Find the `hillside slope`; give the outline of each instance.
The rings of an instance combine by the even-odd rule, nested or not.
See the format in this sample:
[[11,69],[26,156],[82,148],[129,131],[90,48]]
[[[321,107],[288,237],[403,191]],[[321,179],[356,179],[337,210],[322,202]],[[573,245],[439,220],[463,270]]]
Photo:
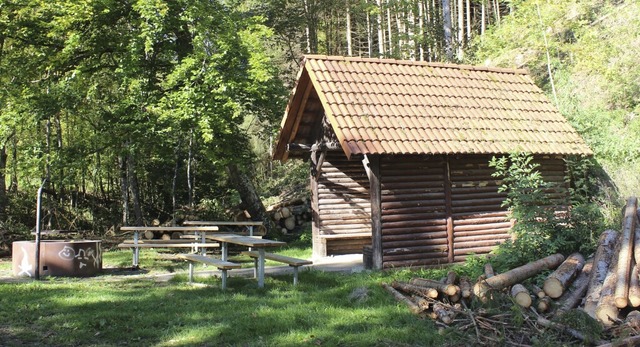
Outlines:
[[[640,3],[636,1],[619,1],[585,0],[543,2],[530,0],[515,1],[516,12],[475,42],[469,61],[475,64],[506,67],[523,67],[529,69],[539,85],[547,91],[551,100],[555,100],[560,110],[584,137],[595,153],[595,158],[610,180],[604,179],[600,182],[602,188],[612,182],[614,189],[601,189],[603,202],[618,205],[629,195],[640,195],[640,29]],[[549,78],[548,60],[550,64],[553,79]],[[553,85],[557,93],[554,98]]]

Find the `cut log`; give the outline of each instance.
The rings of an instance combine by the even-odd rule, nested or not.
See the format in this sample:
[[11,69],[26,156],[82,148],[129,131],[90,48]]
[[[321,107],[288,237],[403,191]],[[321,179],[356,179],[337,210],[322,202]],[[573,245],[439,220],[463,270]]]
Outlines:
[[445,284],[451,285],[455,285],[457,278],[457,273],[454,271],[449,271],[445,280]]
[[583,308],[583,310],[593,318],[595,318],[595,311],[601,295],[602,286],[611,265],[611,264],[618,238],[618,233],[613,230],[606,230],[600,236],[597,249],[594,258],[587,291]]
[[569,310],[578,306],[582,300],[586,292],[589,283],[589,279],[592,269],[592,261],[587,261],[582,270],[570,287],[568,291],[563,294],[558,301],[559,301],[559,307],[555,314],[561,314]]
[[411,298],[411,300],[415,302],[418,306],[420,308],[421,312],[427,311],[429,309],[430,305],[429,301],[426,299],[418,295],[412,295]]
[[154,239],[154,232],[149,230],[145,230],[143,234],[143,238],[146,239]]
[[629,284],[629,280],[631,268],[631,261],[633,254],[633,243],[635,236],[635,226],[637,206],[637,198],[631,196],[627,202],[621,236],[620,250],[618,255],[617,270],[617,277],[614,296],[615,305],[619,308],[625,308],[628,304]]
[[577,252],[568,257],[558,268],[545,279],[543,286],[544,292],[551,298],[556,299],[560,297],[571,283],[576,276],[583,268],[585,261],[583,256]]
[[532,285],[532,288],[535,295],[540,299],[547,297],[546,293],[539,287],[535,285]]
[[435,303],[433,306],[433,311],[436,315],[439,320],[446,324],[450,324],[452,322],[451,315],[450,311],[442,304],[440,303]]
[[449,296],[454,295],[459,292],[460,288],[458,286],[445,284],[441,282],[434,280],[419,278],[413,278],[409,283],[416,285],[430,288],[434,288],[441,293]]
[[422,308],[415,303],[415,302],[408,298],[398,291],[391,286],[385,283],[382,283],[383,288],[388,292],[392,294],[397,301],[402,302],[407,305],[412,312],[417,314],[421,312],[422,312]]
[[560,254],[554,254],[538,260],[521,266],[479,282],[474,285],[474,294],[482,300],[486,299],[487,293],[492,290],[498,290],[515,284],[523,281],[547,269],[553,269],[560,265],[564,261],[564,256]]
[[466,298],[465,299],[470,297],[472,292],[471,287],[471,282],[469,278],[467,277],[461,277],[459,283],[459,285],[461,293],[462,298]]
[[615,304],[615,300],[614,296],[617,274],[614,268],[606,277],[601,290],[601,296],[595,310],[596,319],[600,321],[604,325],[608,327],[612,326],[616,322],[618,321],[619,311],[618,307]]
[[629,329],[635,333],[637,333],[640,329],[640,311],[630,311],[624,321],[624,325],[628,327]]
[[539,299],[538,302],[537,307],[539,312],[545,312],[549,311],[552,307],[553,306],[553,302],[551,298],[547,296],[543,296],[545,297]]
[[279,211],[281,216],[286,219],[287,218],[291,216],[291,212],[289,208],[285,207],[282,207]]
[[434,299],[438,297],[438,291],[435,289],[401,282],[394,281],[392,284],[392,287],[398,290],[401,290],[405,292],[415,294],[423,297],[428,298]]
[[614,296],[617,279],[617,269],[619,250],[620,250],[622,237],[618,237],[611,261],[611,264],[601,288],[600,295],[594,314],[596,319],[600,321],[604,325],[608,327],[612,326],[618,319],[619,311],[618,307],[615,304],[615,298]]
[[289,216],[288,218],[284,219],[284,225],[286,229],[290,231],[294,229],[296,225],[296,221],[294,216]]
[[491,263],[486,263],[484,267],[484,270],[485,278],[488,278],[487,279],[492,277],[496,275],[495,274]]
[[631,273],[629,283],[629,302],[631,306],[635,308],[640,307],[640,280],[639,276],[640,276],[638,264],[634,264]]
[[515,302],[520,306],[525,308],[529,308],[531,306],[532,302],[531,296],[529,292],[523,285],[519,284],[515,284],[511,289],[511,295]]

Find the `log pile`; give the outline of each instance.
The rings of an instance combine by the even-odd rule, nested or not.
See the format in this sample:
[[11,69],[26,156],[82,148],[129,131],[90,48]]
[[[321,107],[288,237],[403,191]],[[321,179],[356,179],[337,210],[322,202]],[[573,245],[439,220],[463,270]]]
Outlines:
[[276,225],[281,228],[281,232],[284,234],[288,234],[294,232],[302,225],[307,222],[311,221],[311,209],[308,200],[300,198],[293,199],[288,199],[267,207],[267,211]]
[[[533,343],[524,337],[529,332],[536,334],[549,328],[579,344],[607,344],[596,337],[586,334],[556,321],[569,312],[591,316],[600,324],[611,339],[631,345],[640,341],[640,288],[639,284],[640,244],[640,212],[637,200],[634,196],[627,201],[621,232],[607,230],[601,234],[596,254],[587,260],[579,253],[568,255],[555,254],[502,273],[495,273],[489,263],[484,269],[485,273],[471,287],[469,279],[450,272],[445,280],[438,281],[414,277],[408,283],[398,282],[383,286],[398,300],[407,304],[414,313],[431,318],[444,327],[453,327],[458,331],[466,331],[479,345],[501,343],[520,345]],[[487,306],[503,306],[501,311],[487,310]],[[517,319],[520,324],[511,326],[517,312],[521,314]],[[548,271],[544,279],[535,276]]]

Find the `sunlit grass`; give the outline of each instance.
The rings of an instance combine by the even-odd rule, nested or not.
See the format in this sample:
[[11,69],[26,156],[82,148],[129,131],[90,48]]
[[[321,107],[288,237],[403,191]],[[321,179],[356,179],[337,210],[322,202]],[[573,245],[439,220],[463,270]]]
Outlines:
[[[378,284],[382,281],[394,280],[394,273],[367,272],[358,274],[327,273],[315,270],[301,272],[299,287],[292,286],[289,278],[267,276],[265,289],[258,289],[253,279],[234,277],[229,280],[229,288],[223,292],[219,287],[219,278],[206,277],[199,279],[208,287],[193,287],[181,280],[159,283],[146,277],[129,280],[115,279],[111,281],[102,278],[68,279],[56,278],[38,282],[0,284],[0,332],[0,345],[83,345],[106,346],[125,344],[152,346],[191,346],[195,345],[264,346],[373,346],[436,345],[442,343],[431,321],[418,318],[393,300]],[[366,288],[367,295],[356,299],[349,297],[356,288]],[[112,255],[117,259],[118,254],[110,254],[104,258],[108,264]]]

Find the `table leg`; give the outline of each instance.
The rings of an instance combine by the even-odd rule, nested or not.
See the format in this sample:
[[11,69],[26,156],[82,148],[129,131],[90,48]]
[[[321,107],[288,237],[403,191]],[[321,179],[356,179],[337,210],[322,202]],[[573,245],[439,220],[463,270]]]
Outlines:
[[[253,235],[253,226],[251,225],[248,226],[249,236],[252,237]],[[252,251],[252,247],[247,248],[250,250],[248,251]]]
[[139,249],[138,245],[139,239],[139,233],[138,231],[134,231],[134,241],[133,260],[133,268],[138,268],[139,266]]
[[[207,233],[203,232],[201,234],[200,232],[201,238],[201,243],[203,243],[204,244],[206,239],[205,234]],[[207,248],[203,247],[201,249],[201,255],[206,256],[206,249]]]
[[221,242],[221,250],[222,254],[221,255],[221,259],[224,261],[226,261],[228,256],[227,243],[228,242]]
[[265,266],[265,252],[264,248],[258,248],[258,287],[260,288],[264,288]]

